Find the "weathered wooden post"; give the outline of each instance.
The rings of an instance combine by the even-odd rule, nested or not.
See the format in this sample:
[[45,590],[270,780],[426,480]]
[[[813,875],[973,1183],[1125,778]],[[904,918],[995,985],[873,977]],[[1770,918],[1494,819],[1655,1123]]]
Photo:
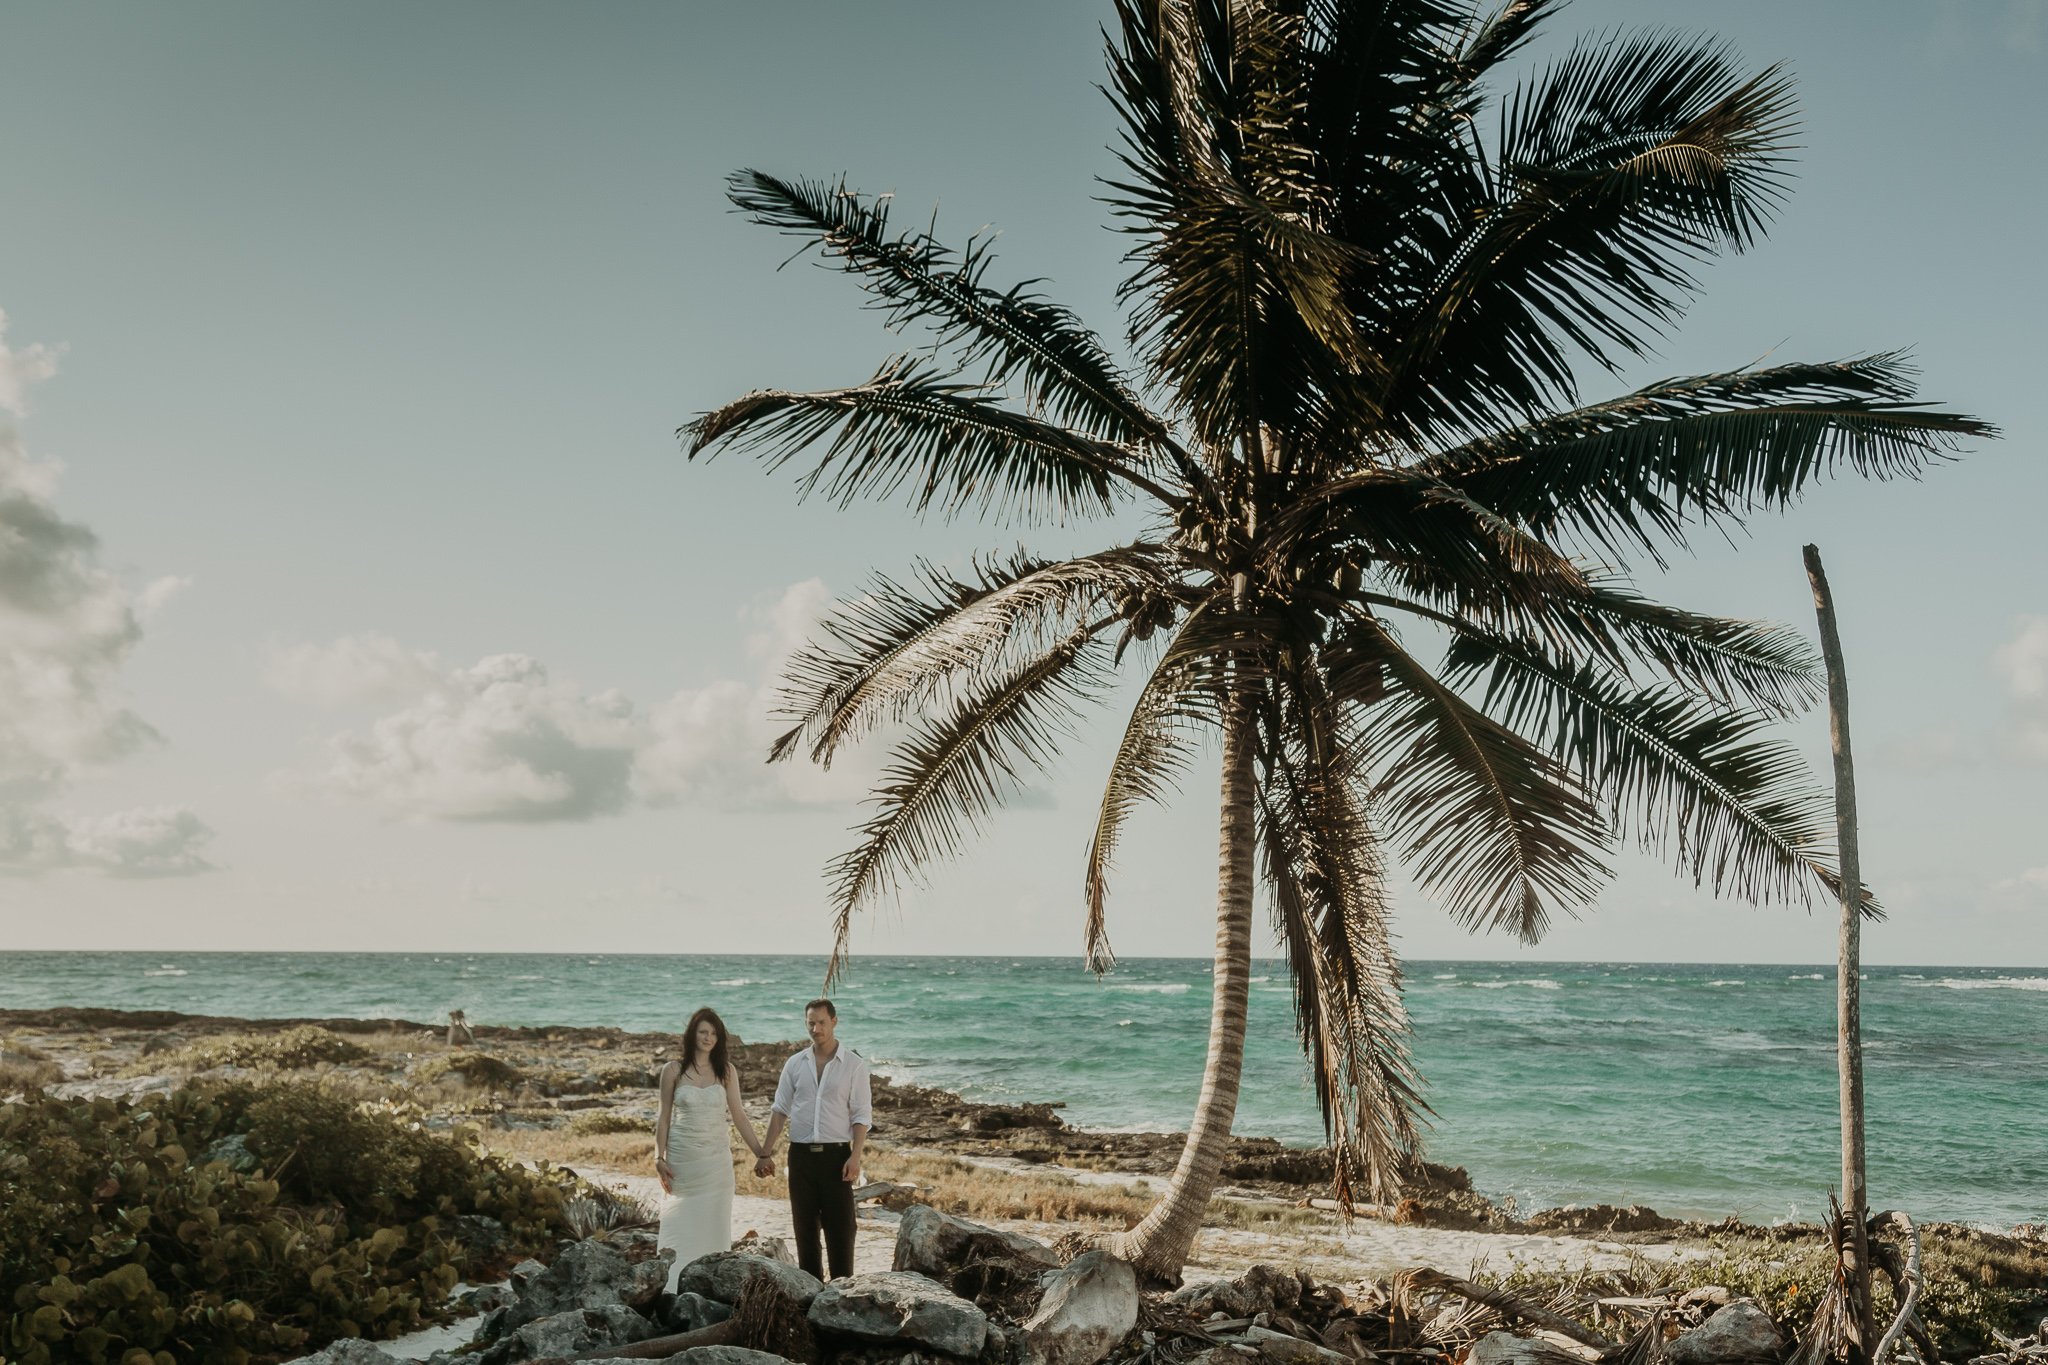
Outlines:
[[1848,1359],[1859,1364],[1869,1361],[1876,1334],[1873,1318],[1871,1265],[1866,1232],[1867,1205],[1860,1009],[1860,937],[1862,893],[1846,676],[1832,596],[1816,545],[1803,547],[1804,562],[1815,601],[1827,677],[1838,840],[1841,864],[1838,964],[1838,1066],[1840,1097],[1843,1239],[1848,1317]]

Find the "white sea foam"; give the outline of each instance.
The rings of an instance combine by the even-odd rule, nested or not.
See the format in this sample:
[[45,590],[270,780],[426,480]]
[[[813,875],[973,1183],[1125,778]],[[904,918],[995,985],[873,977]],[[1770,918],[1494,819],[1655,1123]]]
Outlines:
[[161,969],[145,971],[143,975],[151,977],[180,976],[185,976],[189,974],[186,970],[180,969],[166,965]]
[[2048,991],[2048,978],[2037,977],[2019,978],[2000,977],[1993,979],[1965,979],[1945,978],[1927,984],[1954,989],[2013,989],[2033,991]]
[[548,979],[544,975],[532,974],[527,975],[515,975],[511,979],[517,981],[539,981]]
[[1186,983],[1170,983],[1168,984],[1132,984],[1112,985],[1110,989],[1147,993],[1183,993],[1192,988]]
[[1559,982],[1548,979],[1525,979],[1497,982],[1471,982],[1466,984],[1487,989],[1497,989],[1518,986],[1530,987],[1538,989],[1557,990],[1563,988]]
[[1705,983],[1709,987],[1722,986],[1743,986],[1747,983],[1741,980],[1716,980]]
[[1117,1020],[1117,1027],[1128,1027],[1133,1025],[1134,1021],[1130,1019]]
[[762,981],[743,978],[739,979],[717,980],[710,983],[715,986],[728,987],[736,987],[757,984],[774,984],[769,981]]
[[1823,973],[1814,973],[1810,974],[1796,974],[1787,979],[1797,981],[1802,980],[1823,980],[1827,979],[1827,974]]
[[1250,984],[1257,984],[1271,981],[1271,976],[1258,976],[1247,979]]
[[1432,979],[1441,980],[1453,980],[1457,979],[1457,973],[1450,973],[1448,974],[1438,974]]

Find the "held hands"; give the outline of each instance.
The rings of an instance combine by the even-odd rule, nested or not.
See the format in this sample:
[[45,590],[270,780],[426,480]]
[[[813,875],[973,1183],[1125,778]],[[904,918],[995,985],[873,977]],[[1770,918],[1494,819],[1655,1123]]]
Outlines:
[[754,1174],[761,1178],[770,1178],[774,1173],[774,1163],[771,1156],[764,1154],[758,1156],[754,1169]]

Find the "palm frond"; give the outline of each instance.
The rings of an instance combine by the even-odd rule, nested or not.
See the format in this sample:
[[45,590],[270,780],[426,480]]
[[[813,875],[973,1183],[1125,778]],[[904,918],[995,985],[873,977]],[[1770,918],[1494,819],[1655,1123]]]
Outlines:
[[1209,623],[1203,607],[1197,607],[1169,644],[1136,698],[1106,779],[1087,856],[1084,889],[1088,909],[1083,948],[1090,969],[1100,974],[1115,965],[1106,930],[1106,904],[1109,876],[1125,822],[1140,802],[1162,803],[1176,786],[1190,758],[1184,732],[1189,724],[1213,721],[1213,699],[1224,677],[1216,656],[1205,650],[1204,639]]
[[1589,902],[1610,873],[1595,854],[1609,839],[1600,815],[1566,767],[1467,702],[1400,647],[1377,619],[1360,615],[1341,625],[1325,658],[1333,696],[1366,704],[1356,730],[1361,761],[1377,772],[1373,801],[1404,840],[1403,856],[1417,880],[1460,922],[1472,928],[1512,928],[1526,944],[1539,940],[1555,907],[1570,912]]
[[1056,563],[1018,552],[1006,560],[979,560],[964,582],[934,565],[921,565],[915,586],[878,576],[865,591],[842,603],[821,625],[837,646],[815,642],[796,653],[784,669],[776,713],[797,722],[775,744],[769,760],[784,759],[805,743],[813,760],[829,767],[836,750],[884,719],[901,719],[954,683],[974,683],[1049,648],[1110,600],[1172,590],[1175,566],[1161,546],[1139,543]]
[[1025,768],[1044,768],[1055,755],[1057,741],[1078,710],[1106,681],[1093,637],[1110,623],[1107,619],[1078,628],[1052,649],[958,699],[951,708],[919,725],[896,750],[870,800],[878,812],[859,827],[861,843],[829,865],[835,925],[834,948],[827,975],[828,989],[844,965],[853,915],[880,897],[892,894],[929,863],[954,854],[970,830],[978,829],[1022,782]]
[[859,497],[889,497],[906,490],[913,510],[940,509],[947,517],[971,508],[984,516],[1045,520],[1111,512],[1130,482],[1122,450],[1010,408],[988,396],[983,386],[950,382],[945,374],[904,357],[895,357],[862,386],[809,392],[758,390],[701,416],[682,430],[690,457],[721,443],[759,450],[771,471],[825,440],[825,453],[799,481],[800,496],[820,489],[842,507]]
[[1544,745],[1614,807],[1624,833],[1633,827],[1646,847],[1674,858],[1681,869],[1719,895],[1810,903],[1814,889],[1840,886],[1840,874],[1825,860],[1832,843],[1833,807],[1795,750],[1757,738],[1770,722],[1767,716],[1717,707],[1673,685],[1637,690],[1596,665],[1562,666],[1529,644],[1472,633],[1453,638],[1445,678],[1457,686],[1484,678],[1484,707],[1502,723]]
[[1962,438],[1996,436],[1990,423],[1913,402],[1912,369],[1898,352],[1834,362],[1805,363],[1659,381],[1616,399],[1542,419],[1451,449],[1416,466],[1540,534],[1571,528],[1614,550],[1641,548],[1659,556],[1664,543],[1683,545],[1689,523],[1738,525],[1751,511],[1786,507],[1813,482],[1845,464],[1859,475],[1880,479],[1912,475],[1949,456]]
[[1791,125],[1790,83],[1773,70],[1744,80],[1723,51],[1665,33],[1585,43],[1505,98],[1494,174],[1429,252],[1433,276],[1417,296],[1391,362],[1400,387],[1388,402],[1422,430],[1441,433],[1488,423],[1488,413],[1528,413],[1576,391],[1567,346],[1613,368],[1616,354],[1635,356],[1677,315],[1696,286],[1683,262],[1748,245],[1784,189],[1783,158]]
[[849,189],[846,181],[783,180],[752,169],[732,175],[728,197],[756,222],[814,242],[823,257],[859,277],[893,328],[922,323],[938,330],[941,345],[955,348],[963,365],[987,364],[990,383],[1021,380],[1025,404],[1060,425],[1084,431],[1099,441],[1130,444],[1125,457],[1135,465],[1148,461],[1145,444],[1171,441],[1166,423],[1150,412],[1111,359],[1098,336],[1067,309],[1025,291],[1031,280],[1002,292],[983,283],[992,258],[988,242],[977,236],[956,253],[927,232],[891,233],[888,196],[865,197]]
[[1334,1192],[1346,1209],[1360,1180],[1374,1199],[1390,1203],[1420,1144],[1415,1123],[1421,1081],[1405,1048],[1408,1020],[1400,995],[1400,969],[1391,944],[1384,865],[1375,833],[1359,798],[1358,777],[1338,708],[1313,669],[1289,671],[1266,715],[1268,764],[1259,795],[1260,834],[1278,934],[1288,954],[1295,997],[1297,1027],[1336,1164]]

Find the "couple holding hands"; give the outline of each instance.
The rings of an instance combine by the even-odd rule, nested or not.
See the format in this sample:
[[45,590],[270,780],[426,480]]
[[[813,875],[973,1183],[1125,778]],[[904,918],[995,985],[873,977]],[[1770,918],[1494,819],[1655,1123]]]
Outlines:
[[[737,1069],[728,1058],[728,1030],[709,1007],[694,1012],[685,1031],[684,1056],[667,1064],[660,1076],[660,1108],[656,1123],[655,1170],[667,1195],[659,1223],[659,1246],[675,1250],[668,1287],[673,1292],[681,1269],[696,1258],[732,1247],[731,1212],[735,1181],[727,1124],[731,1122],[756,1157],[756,1176],[773,1175],[773,1150],[786,1126],[789,1132],[788,1190],[799,1266],[819,1279],[852,1274],[855,1236],[854,1188],[871,1119],[871,1086],[867,1062],[836,1040],[837,1013],[829,998],[808,1003],[803,1018],[812,1045],[788,1059],[779,1078],[766,1137],[759,1140],[743,1108]],[[821,1230],[827,1258],[819,1255]]]

